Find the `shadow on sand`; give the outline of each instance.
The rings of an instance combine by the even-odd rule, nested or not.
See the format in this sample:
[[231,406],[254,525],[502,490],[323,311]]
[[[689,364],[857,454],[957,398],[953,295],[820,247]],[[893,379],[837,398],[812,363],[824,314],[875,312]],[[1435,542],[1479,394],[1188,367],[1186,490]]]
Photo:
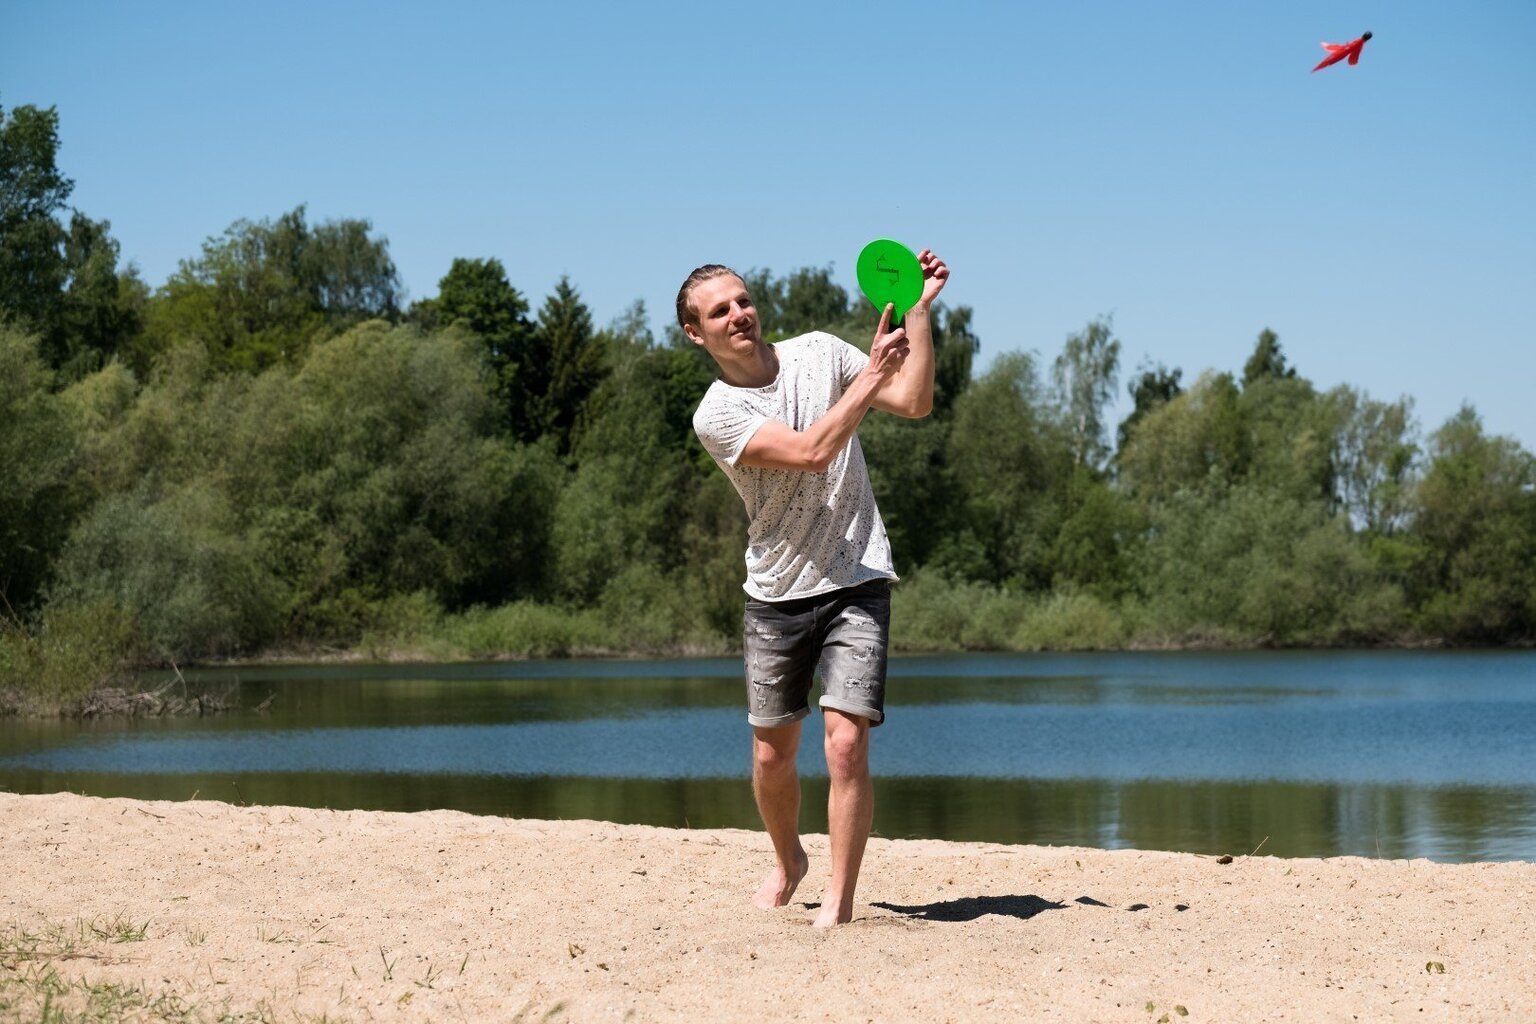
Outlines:
[[875,901],[872,906],[918,920],[953,922],[973,921],[987,915],[1006,916],[1026,920],[1048,910],[1067,909],[1065,904],[1051,901],[1035,895],[1003,895],[999,896],[973,896],[923,905],[905,906]]

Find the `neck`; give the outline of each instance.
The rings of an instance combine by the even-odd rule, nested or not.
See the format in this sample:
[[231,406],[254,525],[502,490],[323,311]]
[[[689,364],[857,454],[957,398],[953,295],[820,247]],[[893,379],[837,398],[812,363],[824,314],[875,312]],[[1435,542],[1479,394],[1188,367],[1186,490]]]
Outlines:
[[721,379],[727,384],[735,387],[758,388],[771,384],[778,377],[779,363],[776,352],[771,345],[760,342],[739,359],[716,359],[721,371]]

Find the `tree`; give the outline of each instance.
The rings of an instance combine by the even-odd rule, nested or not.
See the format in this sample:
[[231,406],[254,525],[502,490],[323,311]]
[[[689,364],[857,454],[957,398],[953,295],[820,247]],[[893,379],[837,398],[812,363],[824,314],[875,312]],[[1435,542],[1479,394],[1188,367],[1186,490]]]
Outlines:
[[1000,355],[987,373],[973,383],[956,403],[946,456],[964,497],[964,526],[943,538],[931,559],[942,570],[995,583],[1011,581],[1035,590],[1050,585],[1049,552],[1059,515],[1048,494],[1070,467],[1072,455],[1043,392],[1032,358],[1022,352]]
[[1095,468],[1101,465],[1106,454],[1103,416],[1105,407],[1114,394],[1117,383],[1120,342],[1112,337],[1112,329],[1107,318],[1089,322],[1083,331],[1069,336],[1053,367],[1056,400],[1063,416],[1075,464]]
[[1254,351],[1245,364],[1242,383],[1245,389],[1258,380],[1269,378],[1295,378],[1296,370],[1287,366],[1277,335],[1266,327],[1259,335]]
[[1333,459],[1336,467],[1337,499],[1353,528],[1384,536],[1398,533],[1407,523],[1411,475],[1418,459],[1417,426],[1412,415],[1412,400],[1406,397],[1391,403],[1374,401],[1361,391],[1341,385],[1326,396],[1337,407],[1340,427],[1336,435]]
[[56,303],[67,277],[61,253],[65,232],[56,215],[65,208],[74,183],[60,173],[56,165],[59,117],[56,108],[41,109],[28,105],[13,109],[8,116],[0,107],[0,309],[34,331],[46,329],[54,318]]
[[1178,396],[1183,390],[1180,384],[1182,370],[1177,368],[1170,371],[1160,363],[1154,366],[1144,363],[1140,368],[1138,376],[1128,385],[1128,392],[1133,401],[1133,409],[1121,423],[1117,431],[1117,452],[1124,450],[1137,424],[1150,413]]
[[529,437],[533,432],[529,427],[530,387],[539,388],[545,372],[540,363],[534,324],[528,319],[529,304],[509,282],[503,266],[498,259],[455,259],[440,283],[438,297],[413,304],[409,317],[428,330],[457,326],[469,331],[475,338],[493,380],[506,427],[518,436]]
[[35,340],[12,327],[0,325],[0,463],[4,482],[0,489],[0,616],[28,607],[41,594],[81,502],[76,480],[79,441],[59,397],[54,391],[54,375],[38,356]]
[[1536,459],[1510,438],[1486,436],[1476,412],[1466,405],[1431,437],[1429,466],[1415,493],[1412,533],[1418,555],[1410,580],[1410,593],[1419,606],[1425,627],[1459,642],[1500,643],[1536,637]]
[[1241,475],[1257,487],[1333,510],[1337,490],[1336,481],[1335,440],[1340,430],[1339,407],[1319,396],[1310,381],[1293,374],[1259,376],[1244,387],[1237,401],[1240,428],[1245,433],[1248,456]]
[[141,328],[144,287],[134,267],[118,272],[119,244],[109,235],[109,221],[94,221],[77,211],[72,216],[63,248],[66,277],[49,359],[64,380],[76,380],[102,367],[110,356],[126,348]]
[[1237,386],[1230,375],[1206,373],[1187,391],[1149,411],[1141,420],[1118,455],[1120,481],[1130,494],[1146,505],[1167,500],[1180,490],[1194,490],[1234,482],[1245,474],[1251,459],[1251,439],[1244,424]]
[[1373,566],[1358,541],[1317,502],[1307,503],[1242,482],[1232,485],[1220,481],[1202,490],[1182,489],[1151,510],[1146,540],[1135,552],[1134,578],[1144,597],[1149,621],[1172,641],[1217,637],[1233,641],[1284,644],[1377,641],[1398,633],[1403,625],[1401,591]]
[[933,413],[936,417],[947,418],[958,398],[970,384],[974,358],[980,347],[980,340],[972,330],[973,309],[967,306],[960,306],[950,310],[939,304],[934,307],[932,316],[933,338],[935,349],[935,388]]
[[15,109],[8,118],[0,107],[0,313],[37,335],[41,355],[62,382],[74,381],[100,366],[138,330],[136,300],[142,290],[131,268],[122,275],[117,269],[118,245],[109,235],[110,225],[73,211],[67,226],[60,219],[74,185],[55,166],[59,142],[57,110],[24,106]]
[[831,280],[832,267],[819,268],[804,267],[792,272],[784,281],[774,329],[777,335],[787,337],[813,330],[827,330],[848,317],[849,304],[847,291]]
[[362,321],[375,318],[395,319],[401,289],[385,238],[370,238],[371,224],[365,220],[333,221],[310,227],[303,204],[273,221],[236,221],[219,237],[206,240],[200,257],[185,261],[151,302],[145,316],[150,351],[158,355],[178,339],[193,338],[206,346],[220,366],[251,371],[280,362],[297,362],[315,341],[333,336]]
[[[296,233],[300,264],[299,281],[313,305],[325,315],[331,330],[341,331],[365,320],[380,318],[394,320],[399,312],[401,286],[385,240],[370,238],[371,222],[363,219],[344,219],[324,222],[313,227],[306,237],[302,231]],[[301,230],[304,206],[296,210]]]
[[[538,355],[543,361],[542,366],[530,366],[526,376],[530,383],[532,419],[540,434],[552,435],[560,452],[569,451],[571,436],[582,408],[603,375],[602,350],[595,341],[590,313],[567,277],[562,277],[540,311],[537,324]],[[541,393],[532,383],[541,377],[545,382]]]

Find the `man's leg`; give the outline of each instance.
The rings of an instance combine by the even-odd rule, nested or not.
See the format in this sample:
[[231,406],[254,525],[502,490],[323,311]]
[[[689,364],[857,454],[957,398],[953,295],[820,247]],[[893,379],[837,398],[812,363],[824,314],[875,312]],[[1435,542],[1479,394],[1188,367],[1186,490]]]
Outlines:
[[753,788],[760,814],[774,847],[776,862],[753,899],[754,906],[765,909],[787,905],[807,870],[808,862],[798,831],[800,789],[796,766],[796,759],[801,733],[801,721],[796,721],[788,725],[775,727],[754,727],[753,750]]
[[814,927],[825,928],[852,920],[853,898],[867,838],[872,825],[874,800],[868,762],[870,720],[824,706],[826,760],[831,781],[828,806],[829,834],[831,850],[831,877]]

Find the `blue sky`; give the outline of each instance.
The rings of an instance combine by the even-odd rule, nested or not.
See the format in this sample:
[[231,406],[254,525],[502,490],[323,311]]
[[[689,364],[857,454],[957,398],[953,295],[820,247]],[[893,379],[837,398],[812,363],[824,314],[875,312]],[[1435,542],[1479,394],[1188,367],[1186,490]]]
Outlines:
[[[61,166],[76,182],[73,204],[111,222],[125,254],[156,285],[236,218],[267,219],[306,202],[312,220],[365,216],[386,238],[412,298],[430,297],[454,257],[498,257],[535,307],[565,273],[604,324],[643,298],[659,331],[683,275],[702,261],[787,270],[828,263],[852,292],[855,255],[866,240],[885,235],[937,250],[954,268],[947,301],[974,307],[983,369],[999,351],[1034,350],[1048,363],[1068,333],[1107,313],[1123,343],[1122,382],[1147,358],[1184,369],[1186,381],[1205,368],[1239,372],[1261,328],[1275,329],[1293,366],[1323,388],[1348,382],[1381,399],[1412,395],[1427,432],[1469,400],[1490,429],[1536,450],[1536,330],[1536,5],[1523,0],[1455,5],[1426,2],[931,4],[422,3],[90,3],[7,0],[0,4],[0,105],[57,105],[62,119]],[[1310,73],[1322,39],[1342,42],[1372,30],[1361,64]]]

